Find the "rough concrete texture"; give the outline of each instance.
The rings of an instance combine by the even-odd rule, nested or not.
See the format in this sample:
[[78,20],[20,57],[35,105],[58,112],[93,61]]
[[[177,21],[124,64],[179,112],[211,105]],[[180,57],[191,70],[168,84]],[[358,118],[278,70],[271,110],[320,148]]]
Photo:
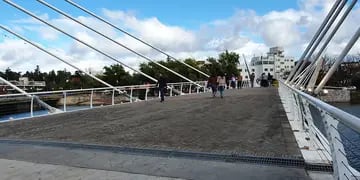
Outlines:
[[[133,174],[120,172],[90,169],[71,167],[59,165],[42,164],[11,160],[0,159],[0,172],[2,180],[43,180],[41,179],[48,180],[69,179],[78,180],[135,180],[176,180],[173,178],[168,178],[164,177],[152,176],[137,174]],[[181,179],[176,179],[177,180]]]
[[[304,180],[308,180],[309,178],[306,172],[303,168],[295,168],[256,164],[223,162],[224,161],[203,160],[183,158],[173,158],[153,156],[147,156],[135,154],[121,153],[106,151],[86,149],[74,149],[62,147],[39,146],[26,144],[16,144],[0,143],[0,174],[4,173],[6,177],[18,177],[14,174],[24,177],[27,173],[30,177],[37,177],[31,175],[35,175],[43,167],[46,171],[40,174],[52,175],[53,173],[57,175],[63,172],[57,179],[76,179],[80,175],[88,176],[89,172],[85,169],[89,169],[90,173],[93,169],[106,170],[106,172],[123,172],[135,174],[141,174],[150,176],[148,179],[155,177],[167,177],[200,180],[271,180],[285,180],[289,179]],[[10,159],[35,163],[34,168],[30,167],[17,168],[17,171],[6,170],[8,168],[2,164],[1,159]],[[62,167],[53,172],[51,167],[46,166],[43,164],[50,164],[67,166],[66,168]],[[94,177],[101,179],[108,176],[101,177],[102,172],[95,172]],[[122,177],[132,177],[135,175],[123,174],[117,179],[127,179]],[[82,171],[68,167],[77,167],[86,168]],[[142,175],[133,179],[142,179]]]
[[123,146],[187,150],[207,152],[226,152],[272,156],[301,156],[278,95],[277,89],[273,88],[253,88],[255,89],[227,90],[223,99],[210,97],[210,94],[180,96],[166,99],[165,103],[154,101],[104,107],[88,110],[60,114],[0,124],[0,138],[62,141]]

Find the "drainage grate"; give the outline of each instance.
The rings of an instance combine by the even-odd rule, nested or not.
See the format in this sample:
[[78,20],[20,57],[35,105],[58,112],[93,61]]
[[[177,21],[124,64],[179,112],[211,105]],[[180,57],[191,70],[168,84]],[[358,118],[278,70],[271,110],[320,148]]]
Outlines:
[[226,154],[199,152],[186,151],[170,150],[158,149],[142,148],[138,148],[115,146],[102,145],[88,144],[84,144],[64,142],[41,141],[23,140],[16,140],[0,139],[0,143],[13,144],[25,145],[46,146],[66,148],[77,149],[85,149],[107,151],[130,154],[138,155],[142,155],[162,157],[170,157],[183,158],[204,160],[208,160],[230,162],[234,163],[239,162],[253,163],[257,164],[270,165],[305,168],[307,170],[332,172],[332,166],[321,165],[313,164],[306,164],[302,157],[276,157],[254,156],[250,155],[230,154]]
[[332,165],[316,164],[307,164],[306,162],[305,167],[305,169],[310,171],[314,171],[329,172],[333,172],[333,167]]

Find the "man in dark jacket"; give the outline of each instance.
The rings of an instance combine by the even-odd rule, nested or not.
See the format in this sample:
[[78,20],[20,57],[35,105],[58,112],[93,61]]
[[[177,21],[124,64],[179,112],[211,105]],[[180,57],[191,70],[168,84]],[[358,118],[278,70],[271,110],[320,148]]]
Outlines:
[[251,89],[252,88],[254,87],[255,74],[253,72],[250,76]]
[[158,88],[159,88],[161,100],[160,102],[163,102],[164,101],[165,91],[166,93],[167,84],[166,80],[161,74],[157,83]]

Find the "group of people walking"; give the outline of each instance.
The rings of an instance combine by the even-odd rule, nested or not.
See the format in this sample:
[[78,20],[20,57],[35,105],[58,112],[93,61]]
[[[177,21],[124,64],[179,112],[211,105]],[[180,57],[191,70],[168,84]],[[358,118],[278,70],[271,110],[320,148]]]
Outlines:
[[269,72],[267,76],[265,73],[262,73],[260,79],[257,80],[260,81],[260,87],[271,87],[273,82],[273,77]]
[[[217,97],[216,96],[218,90],[222,99],[224,96],[224,91],[225,89],[230,87],[234,89],[237,88],[237,89],[241,89],[243,84],[243,78],[241,74],[239,76],[231,75],[233,76],[227,78],[225,74],[218,75],[220,76],[212,75],[208,80],[208,85],[207,83],[208,88],[211,88],[213,97]],[[163,102],[167,87],[167,82],[165,78],[161,75],[160,76],[158,80],[157,85],[159,89],[160,96],[161,100],[159,101]],[[266,87],[271,86],[272,82],[272,78],[273,79],[271,74],[265,75],[265,73],[263,73],[260,78],[256,79],[258,84],[260,80],[260,86],[262,87]],[[253,73],[249,75],[250,83],[250,87],[253,88],[254,86],[255,74]]]
[[[231,77],[227,78],[225,74],[218,75],[220,76],[212,75],[208,80],[208,87],[211,88],[213,97],[216,97],[217,91],[219,91],[221,99],[222,98],[223,98],[225,89],[230,87],[234,89],[237,88],[237,89],[241,89],[243,84],[243,78],[241,74],[238,76],[232,75]],[[250,83],[251,87],[254,87],[254,83],[255,75],[253,72],[250,76]]]
[[[208,87],[211,88],[213,97],[216,97],[217,91],[219,91],[221,99],[222,98],[223,98],[225,89],[230,87],[234,89],[236,88],[238,89],[242,89],[243,83],[243,77],[241,74],[238,76],[232,75],[231,77],[227,78],[225,74],[218,75],[220,76],[212,75],[208,80]],[[250,87],[253,88],[254,86],[255,75],[256,74],[252,73],[249,78],[250,80]]]
[[224,76],[223,74],[219,76],[213,75],[209,78],[208,83],[208,88],[209,86],[212,90],[213,97],[215,97],[218,90],[219,90],[221,98],[223,98],[223,94],[226,86],[226,79],[225,74]]

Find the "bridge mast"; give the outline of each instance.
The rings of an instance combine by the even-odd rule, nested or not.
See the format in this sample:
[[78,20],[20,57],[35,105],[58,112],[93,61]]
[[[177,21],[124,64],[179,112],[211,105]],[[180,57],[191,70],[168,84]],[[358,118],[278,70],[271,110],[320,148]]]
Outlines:
[[323,30],[325,26],[336,9],[339,5],[342,0],[337,0],[332,7],[332,8],[329,12],[319,28],[315,34],[300,58],[299,59],[297,65],[294,67],[286,81],[286,83],[293,82],[294,78],[297,77],[300,72],[299,69],[303,69],[298,67],[303,66],[305,59],[304,59],[305,57],[308,53],[310,49],[318,38],[320,34]]
[[[310,49],[310,51],[305,58],[302,64],[297,71],[298,73],[302,71],[303,71],[303,69],[306,65],[311,59],[311,57],[323,39],[329,30],[339,14],[345,5],[347,1],[348,0],[343,0],[338,7],[337,7],[335,12],[330,19],[331,20],[328,20],[326,25],[322,32],[321,32],[319,36],[315,42],[314,46]],[[289,83],[291,84],[295,81],[293,80]]]
[[[329,43],[332,39],[347,17],[353,8],[356,4],[358,0],[353,0],[349,7],[346,10],[342,16],[339,21],[336,25],[331,33],[328,37],[319,51],[315,57],[313,62],[312,63],[312,64],[318,63],[317,68],[312,76],[312,77],[308,85],[307,84],[307,89],[311,91],[314,89],[318,75],[320,71],[321,67],[323,63],[323,59],[320,58],[321,55],[328,45]],[[318,62],[319,60],[321,62]]]
[[327,73],[321,81],[319,85],[317,87],[314,92],[316,94],[318,94],[325,85],[330,78],[337,69],[340,64],[351,49],[353,46],[357,41],[360,36],[360,27],[359,27],[356,32],[348,43],[344,50],[342,52],[338,57],[335,62]]

